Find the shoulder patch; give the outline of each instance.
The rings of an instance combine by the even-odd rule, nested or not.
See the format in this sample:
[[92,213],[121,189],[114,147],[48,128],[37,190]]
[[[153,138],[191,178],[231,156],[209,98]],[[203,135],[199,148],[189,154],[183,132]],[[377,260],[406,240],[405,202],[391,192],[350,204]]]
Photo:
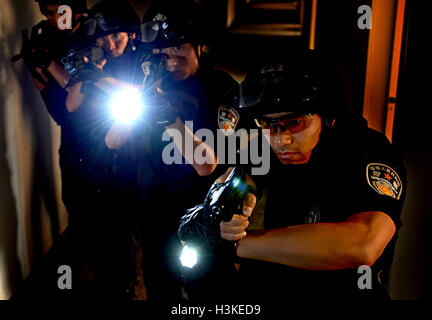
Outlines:
[[399,200],[402,193],[403,186],[400,178],[396,171],[387,165],[380,163],[369,163],[366,168],[366,173],[367,181],[369,185],[373,190],[382,195],[388,196],[393,198]]
[[223,130],[225,135],[230,135],[234,132],[237,125],[239,121],[240,117],[239,113],[234,108],[228,107],[224,105],[221,105],[218,110],[218,125],[221,130]]

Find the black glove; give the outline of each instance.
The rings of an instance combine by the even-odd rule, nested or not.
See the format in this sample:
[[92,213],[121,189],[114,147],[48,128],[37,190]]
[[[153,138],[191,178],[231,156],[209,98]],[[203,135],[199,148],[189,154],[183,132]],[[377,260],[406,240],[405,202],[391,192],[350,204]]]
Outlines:
[[226,183],[216,183],[218,184],[213,184],[209,191],[203,204],[188,210],[186,214],[181,219],[178,231],[178,235],[181,240],[187,242],[201,243],[206,245],[207,248],[215,254],[222,254],[228,257],[235,257],[235,242],[222,239],[220,231],[220,220],[214,219],[210,213],[210,202],[212,195],[220,189]]
[[[97,64],[101,63],[104,58],[104,53],[102,49],[97,47],[89,47],[76,51],[71,49],[67,55],[63,57],[61,61],[65,69],[70,76],[72,83],[94,80],[96,81],[102,77],[97,75],[102,75],[101,70],[97,69],[96,66]],[[89,59],[86,63],[85,58]]]
[[219,225],[216,225],[210,221],[209,216],[207,212],[208,208],[204,203],[188,210],[186,214],[182,217],[178,231],[178,235],[181,240],[187,242],[204,243],[210,250],[220,245],[222,241],[220,234],[220,230]]
[[176,91],[174,92],[164,93],[148,98],[146,102],[148,106],[148,111],[146,115],[146,120],[153,122],[159,125],[167,126],[175,123],[177,116],[184,121],[191,120],[195,118],[198,111],[198,101],[192,96],[183,92]]

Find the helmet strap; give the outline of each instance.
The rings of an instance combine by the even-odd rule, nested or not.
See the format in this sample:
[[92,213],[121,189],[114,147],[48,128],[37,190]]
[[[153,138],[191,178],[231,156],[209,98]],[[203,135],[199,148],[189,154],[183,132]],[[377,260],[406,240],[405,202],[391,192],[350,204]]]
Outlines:
[[319,113],[319,114],[321,117],[323,130],[324,128],[325,130],[333,128],[335,121],[334,117],[328,114]]

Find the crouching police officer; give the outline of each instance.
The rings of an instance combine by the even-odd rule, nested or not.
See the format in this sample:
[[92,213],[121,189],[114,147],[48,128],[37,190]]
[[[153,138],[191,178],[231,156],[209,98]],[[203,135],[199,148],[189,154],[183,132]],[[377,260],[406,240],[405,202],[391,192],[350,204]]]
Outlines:
[[[397,231],[401,227],[400,216],[406,190],[405,170],[385,136],[367,127],[367,122],[362,118],[345,111],[346,106],[341,98],[345,92],[335,90],[336,85],[325,76],[329,74],[314,57],[304,58],[303,63],[280,63],[265,65],[249,73],[241,84],[240,108],[254,119],[258,127],[269,131],[269,140],[272,150],[270,171],[267,176],[253,178],[266,189],[267,196],[262,227],[246,233],[250,221],[253,225],[250,207],[255,207],[255,197],[250,195],[245,204],[243,215],[235,215],[230,222],[220,222],[220,235],[224,240],[237,241],[236,254],[240,259],[239,277],[241,284],[236,295],[258,301],[300,299],[307,301],[319,301],[325,299],[366,298],[389,298],[382,285],[392,259],[392,253]],[[370,279],[359,279],[364,271],[358,272],[359,266],[371,266]]]

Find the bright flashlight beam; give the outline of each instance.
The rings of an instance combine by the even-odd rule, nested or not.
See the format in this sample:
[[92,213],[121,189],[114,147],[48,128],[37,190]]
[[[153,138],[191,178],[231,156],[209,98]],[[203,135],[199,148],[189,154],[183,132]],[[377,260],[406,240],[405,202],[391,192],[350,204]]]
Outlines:
[[142,98],[137,89],[129,88],[120,91],[114,94],[110,102],[110,107],[112,115],[116,120],[122,123],[126,124],[130,124],[134,121],[141,116],[143,110],[144,104],[143,106]]
[[189,246],[187,245],[183,247],[180,257],[180,260],[183,266],[186,267],[191,268],[195,266],[197,262],[197,251]]

